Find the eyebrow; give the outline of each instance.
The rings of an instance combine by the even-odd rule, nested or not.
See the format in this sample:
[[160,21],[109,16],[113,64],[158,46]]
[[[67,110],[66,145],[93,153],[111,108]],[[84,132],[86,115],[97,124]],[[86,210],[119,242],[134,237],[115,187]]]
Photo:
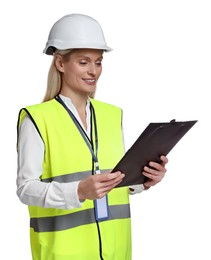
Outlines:
[[[77,57],[77,58],[90,59],[92,59],[88,56],[84,55],[80,55],[78,56]],[[101,59],[103,59],[103,56],[99,56],[96,60]]]

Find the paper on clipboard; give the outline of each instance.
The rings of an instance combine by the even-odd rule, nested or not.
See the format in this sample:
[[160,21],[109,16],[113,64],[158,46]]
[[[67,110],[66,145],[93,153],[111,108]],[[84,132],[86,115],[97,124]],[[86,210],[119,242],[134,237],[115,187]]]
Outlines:
[[145,129],[135,142],[113,169],[112,172],[119,171],[123,172],[125,175],[121,183],[116,186],[117,187],[127,186],[139,184],[143,184],[146,180],[146,177],[141,174],[144,166],[148,165],[149,161],[153,161],[160,162],[160,155],[167,155],[180,140],[193,126],[198,120],[188,121],[177,121],[173,120],[169,122],[155,123],[150,123]]

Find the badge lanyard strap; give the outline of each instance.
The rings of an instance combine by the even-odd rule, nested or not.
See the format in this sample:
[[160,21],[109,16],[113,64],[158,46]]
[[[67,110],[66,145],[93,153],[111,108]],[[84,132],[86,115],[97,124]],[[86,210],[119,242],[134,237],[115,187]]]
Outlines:
[[[98,150],[98,137],[97,128],[96,117],[94,109],[91,103],[90,102],[91,115],[93,115],[94,124],[95,138],[96,154],[95,154],[90,142],[90,140],[89,138],[74,115],[73,114],[60,97],[61,96],[56,96],[56,100],[64,107],[70,116],[77,128],[83,138],[89,149],[92,155],[92,157],[94,161],[96,169],[96,174],[100,174],[100,170],[97,156]],[[109,215],[108,214],[108,200],[107,195],[100,199],[97,199],[93,202],[95,202],[95,207],[96,219],[99,220],[103,220],[108,219]]]

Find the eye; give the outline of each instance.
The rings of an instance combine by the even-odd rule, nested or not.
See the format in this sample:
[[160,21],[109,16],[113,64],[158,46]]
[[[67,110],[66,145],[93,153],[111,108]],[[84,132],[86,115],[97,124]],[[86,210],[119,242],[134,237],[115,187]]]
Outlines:
[[101,65],[102,67],[102,61],[98,61],[97,60],[96,65],[100,67]]
[[83,60],[79,61],[79,64],[82,65],[86,65],[87,63],[87,61],[86,60]]

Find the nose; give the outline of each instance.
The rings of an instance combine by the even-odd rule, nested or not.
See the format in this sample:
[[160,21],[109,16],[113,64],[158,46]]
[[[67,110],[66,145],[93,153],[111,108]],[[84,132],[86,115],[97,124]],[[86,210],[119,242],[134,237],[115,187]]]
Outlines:
[[90,64],[90,65],[88,69],[88,73],[87,71],[88,75],[93,76],[97,75],[96,74],[96,65],[94,64]]

